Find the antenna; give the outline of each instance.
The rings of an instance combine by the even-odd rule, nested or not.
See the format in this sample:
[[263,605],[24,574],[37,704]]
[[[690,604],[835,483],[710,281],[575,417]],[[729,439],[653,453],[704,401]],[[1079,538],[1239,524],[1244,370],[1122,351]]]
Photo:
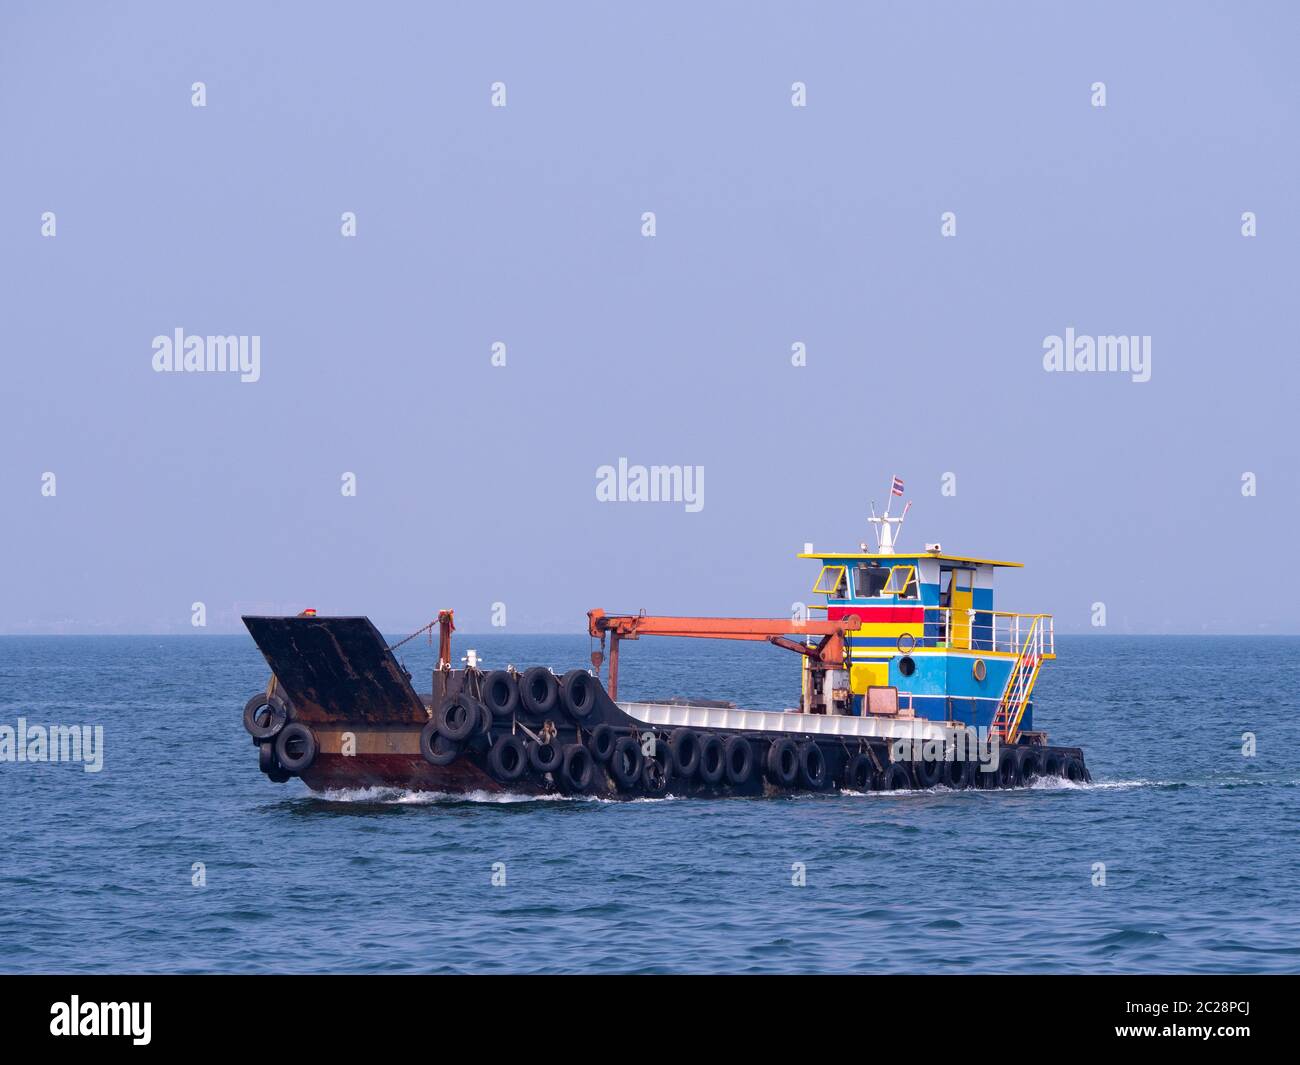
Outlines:
[[884,514],[880,516],[876,516],[874,499],[871,503],[871,515],[867,521],[876,526],[877,554],[893,554],[897,545],[899,533],[912,504],[909,500],[900,517],[890,517],[893,496],[903,496],[903,481],[895,475],[892,481],[889,497]]

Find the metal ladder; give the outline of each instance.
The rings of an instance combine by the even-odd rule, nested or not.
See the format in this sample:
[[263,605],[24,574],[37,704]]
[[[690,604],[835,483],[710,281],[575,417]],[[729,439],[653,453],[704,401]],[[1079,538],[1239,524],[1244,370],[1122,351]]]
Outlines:
[[1043,626],[1041,617],[1035,617],[1016,659],[990,727],[990,733],[997,736],[1002,743],[1014,743],[1024,713],[1032,694],[1043,658]]

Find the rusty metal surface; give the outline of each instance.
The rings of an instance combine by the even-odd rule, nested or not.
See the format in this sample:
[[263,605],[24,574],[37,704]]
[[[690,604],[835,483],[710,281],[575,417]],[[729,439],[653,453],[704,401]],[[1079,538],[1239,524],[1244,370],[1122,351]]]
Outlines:
[[243,621],[292,704],[294,717],[305,722],[355,721],[377,724],[421,724],[428,719],[424,705],[374,625],[366,617],[270,617],[244,616]]

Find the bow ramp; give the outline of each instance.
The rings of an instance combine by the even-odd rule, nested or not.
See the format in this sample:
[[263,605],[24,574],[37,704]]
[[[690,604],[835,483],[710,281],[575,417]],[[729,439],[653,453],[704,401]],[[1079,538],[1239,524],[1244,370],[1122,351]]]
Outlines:
[[278,689],[292,702],[294,718],[309,722],[358,721],[375,724],[423,724],[428,718],[426,707],[376,628],[367,617],[282,617],[244,616],[243,621],[271,669]]

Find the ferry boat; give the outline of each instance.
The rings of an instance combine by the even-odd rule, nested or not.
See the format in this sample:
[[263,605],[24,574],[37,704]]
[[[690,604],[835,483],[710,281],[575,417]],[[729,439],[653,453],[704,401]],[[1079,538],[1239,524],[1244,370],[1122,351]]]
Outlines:
[[[1090,777],[1080,748],[1054,745],[1036,724],[1033,695],[1042,667],[1056,658],[1052,615],[1007,613],[995,608],[994,576],[1018,563],[948,553],[936,542],[910,553],[896,546],[910,503],[899,516],[871,514],[875,549],[818,552],[810,543],[798,557],[821,564],[811,591],[823,601],[789,618],[710,618],[588,612],[592,666],[557,673],[547,666],[486,668],[471,649],[461,668],[452,668],[453,611],[447,610],[410,638],[438,629],[438,658],[428,694],[419,694],[394,650],[367,617],[245,616],[244,623],[273,672],[268,685],[245,704],[243,721],[257,748],[260,770],[275,783],[297,777],[315,791],[386,786],[458,794],[489,792],[615,796],[757,795],[796,791],[1010,788],[1049,776],[1082,783]],[[743,708],[718,700],[627,701],[617,696],[620,645],[651,635],[768,642],[799,656],[798,705],[779,711]],[[901,495],[903,483],[896,478],[890,496]]]

